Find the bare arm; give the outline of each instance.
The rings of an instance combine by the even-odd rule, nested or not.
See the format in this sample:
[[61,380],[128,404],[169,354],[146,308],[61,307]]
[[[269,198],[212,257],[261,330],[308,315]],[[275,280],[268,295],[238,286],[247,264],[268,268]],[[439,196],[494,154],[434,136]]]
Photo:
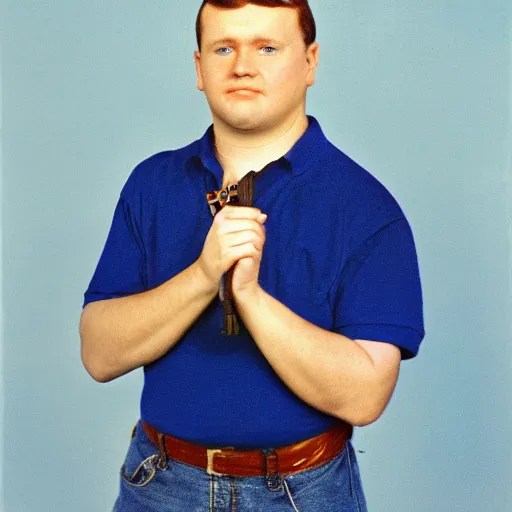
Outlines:
[[80,321],[81,353],[82,362],[90,375],[98,382],[107,382],[117,378],[137,368],[150,363],[160,358],[172,348],[212,301],[218,292],[218,285],[214,286],[197,261],[183,271],[161,285],[149,291],[125,297],[91,302],[83,310]]
[[364,426],[378,420],[390,400],[398,378],[401,356],[399,348],[393,344],[368,340],[353,340],[338,333],[323,329],[301,317],[259,287],[257,291],[238,295],[236,305],[243,321],[262,353],[285,384],[298,396],[313,407],[356,426]]
[[217,295],[221,277],[235,262],[256,252],[254,241],[264,221],[258,208],[225,206],[215,217],[205,241],[200,257],[186,269],[161,285],[151,290],[125,297],[98,301],[88,304],[83,310],[80,322],[81,355],[84,366],[92,377],[99,382],[107,382],[158,359],[167,353],[182,337]]

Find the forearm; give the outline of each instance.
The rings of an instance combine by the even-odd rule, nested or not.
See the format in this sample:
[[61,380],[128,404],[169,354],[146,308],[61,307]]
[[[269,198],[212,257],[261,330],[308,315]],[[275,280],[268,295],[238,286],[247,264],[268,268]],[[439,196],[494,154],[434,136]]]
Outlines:
[[213,287],[200,268],[196,261],[180,273],[156,288],[145,292],[125,297],[98,301],[88,304],[83,310],[80,322],[81,350],[83,363],[90,375],[99,382],[107,382],[160,358],[176,344],[211,302],[218,292],[218,287]]
[[300,398],[317,409],[355,425],[361,426],[375,421],[382,412],[389,398],[389,392],[376,378],[373,361],[369,354],[353,340],[342,335],[325,330],[309,322],[296,314],[279,301],[260,288],[257,295],[245,298],[238,298],[236,302],[237,308],[245,325],[263,354],[286,385]]

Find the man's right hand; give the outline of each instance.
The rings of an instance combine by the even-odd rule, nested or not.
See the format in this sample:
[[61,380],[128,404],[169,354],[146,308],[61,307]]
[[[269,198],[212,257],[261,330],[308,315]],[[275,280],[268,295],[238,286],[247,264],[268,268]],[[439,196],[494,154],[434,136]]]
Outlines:
[[263,225],[267,217],[258,208],[241,206],[224,206],[215,216],[211,227],[206,237],[202,252],[197,262],[201,269],[214,286],[218,285],[222,276],[241,258],[255,256],[261,251],[264,243],[265,233]]

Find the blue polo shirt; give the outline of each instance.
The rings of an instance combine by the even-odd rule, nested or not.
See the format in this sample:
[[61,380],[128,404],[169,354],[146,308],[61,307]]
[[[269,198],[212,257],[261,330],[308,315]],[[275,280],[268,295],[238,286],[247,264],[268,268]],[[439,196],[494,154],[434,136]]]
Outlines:
[[[288,153],[264,167],[255,178],[253,206],[267,213],[266,238],[259,274],[260,287],[298,315],[321,328],[355,339],[374,340],[398,345],[404,360],[415,356],[424,335],[421,287],[415,246],[409,223],[395,199],[377,179],[329,142],[315,117],[308,115],[309,127]],[[222,336],[223,310],[218,295],[169,353],[144,368],[144,385],[141,398],[141,418],[169,435],[208,446],[233,446],[240,449],[283,446],[320,434],[337,420],[303,401],[283,383],[258,348],[243,323],[239,337]],[[181,272],[199,258],[213,219],[205,196],[208,191],[221,188],[223,172],[213,150],[213,124],[200,139],[183,148],[161,152],[143,161],[133,170],[121,192],[106,243],[82,304],[130,295],[153,289]]]

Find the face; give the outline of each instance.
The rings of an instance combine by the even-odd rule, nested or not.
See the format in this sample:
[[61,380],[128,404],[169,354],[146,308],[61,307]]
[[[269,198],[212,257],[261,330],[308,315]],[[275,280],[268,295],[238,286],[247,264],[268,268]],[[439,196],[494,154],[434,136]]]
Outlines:
[[[238,9],[223,9],[207,4],[202,13],[202,29],[201,52],[194,51],[198,89],[204,91],[214,120],[239,130],[270,130],[297,116],[301,111],[305,111],[306,91],[314,82],[318,56],[318,44],[314,43],[306,50],[298,19],[298,10],[284,7],[272,8],[250,4]],[[250,88],[258,92],[233,91],[233,89]]]

